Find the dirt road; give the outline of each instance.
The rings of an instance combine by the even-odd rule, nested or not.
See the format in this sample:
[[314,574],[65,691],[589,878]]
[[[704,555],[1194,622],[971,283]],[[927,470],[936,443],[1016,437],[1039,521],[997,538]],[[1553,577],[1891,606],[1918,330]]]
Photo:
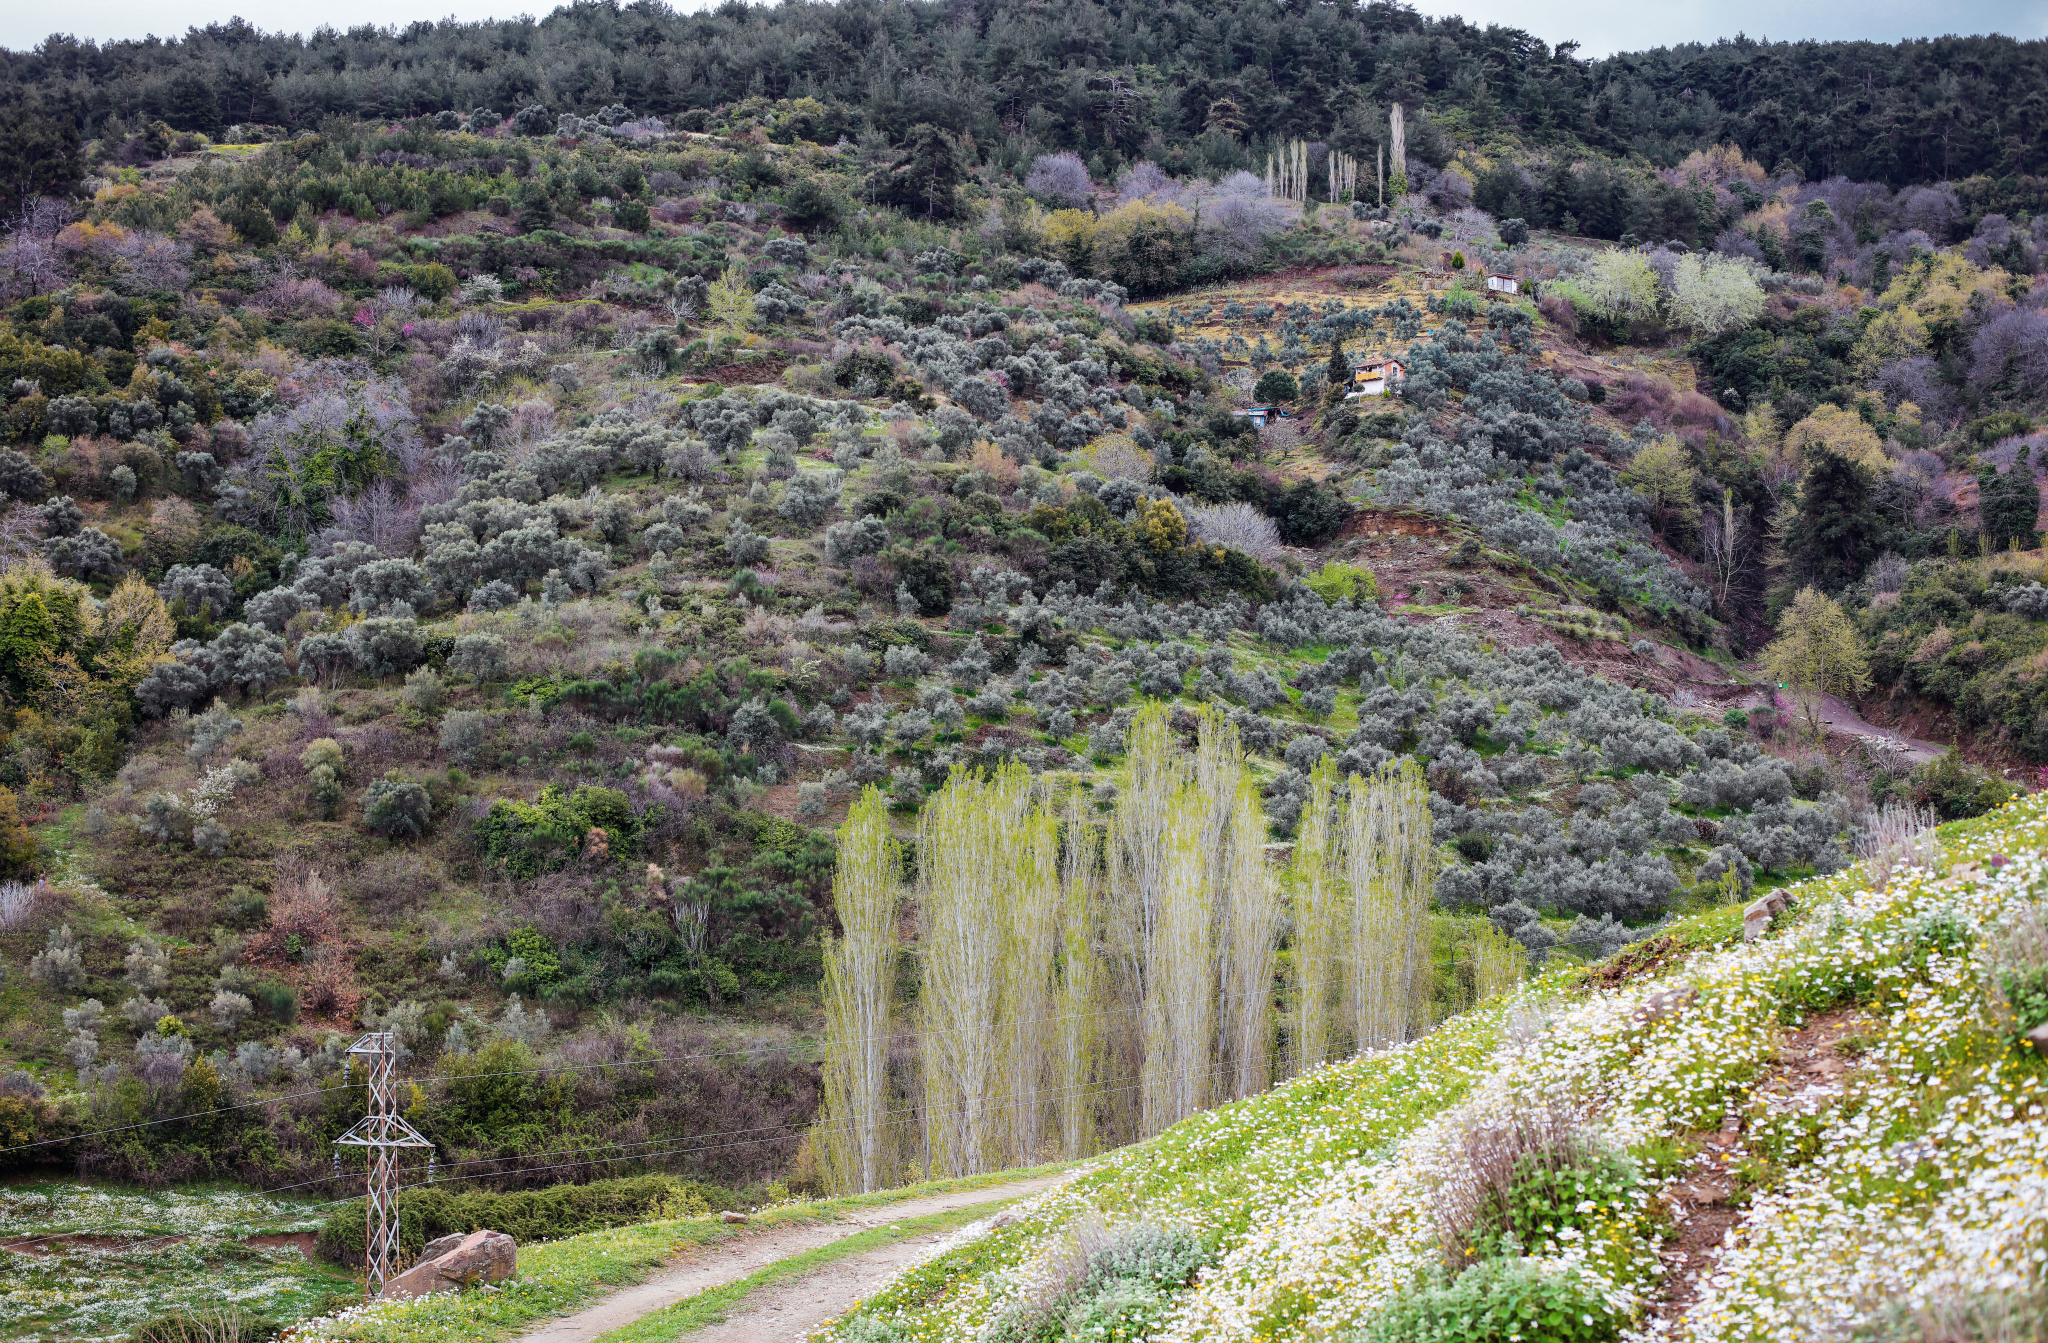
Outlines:
[[[1894,751],[1909,765],[1915,766],[1938,757],[1946,751],[1946,747],[1871,724],[1862,718],[1853,706],[1833,696],[1823,696],[1820,716],[1826,730],[1832,733],[1862,739],[1881,750]],[[1738,707],[1749,709],[1768,706],[1771,702],[1769,692],[1758,692],[1737,701]],[[1803,711],[1795,707],[1790,712],[1803,717]]]
[[802,1277],[772,1285],[750,1295],[722,1322],[678,1335],[679,1343],[767,1343],[801,1339],[870,1295],[896,1271],[911,1264],[945,1241],[952,1232],[938,1232],[912,1237],[838,1260]]
[[[840,1221],[771,1229],[690,1252],[675,1266],[647,1282],[614,1293],[588,1307],[523,1334],[517,1343],[588,1343],[660,1309],[705,1291],[743,1278],[772,1263],[868,1229],[907,1219],[987,1205],[991,1213],[1005,1203],[1050,1187],[1065,1176],[1056,1175],[870,1207]],[[944,1238],[938,1235],[913,1238],[831,1263],[804,1277],[768,1288],[743,1302],[728,1322],[685,1335],[692,1340],[788,1337],[786,1330],[804,1331],[845,1310],[882,1279]],[[731,1332],[750,1319],[753,1325]]]

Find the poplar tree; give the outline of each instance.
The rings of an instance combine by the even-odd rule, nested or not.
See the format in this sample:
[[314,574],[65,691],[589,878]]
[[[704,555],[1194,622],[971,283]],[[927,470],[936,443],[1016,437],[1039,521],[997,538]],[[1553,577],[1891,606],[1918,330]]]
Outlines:
[[1141,1132],[1154,1134],[1207,1107],[1214,1066],[1216,979],[1213,957],[1214,892],[1205,878],[1202,819],[1206,810],[1199,788],[1190,781],[1174,791],[1166,806],[1157,905],[1146,959]]
[[997,904],[1000,885],[989,864],[998,846],[993,832],[996,785],[981,776],[957,769],[945,787],[927,801],[919,817],[917,892],[923,977],[920,996],[920,1048],[924,1080],[924,1117],[931,1162],[950,1177],[992,1170],[1008,1150],[998,1131],[1005,1037],[996,1028],[1006,930]]
[[1062,860],[1062,913],[1055,1095],[1063,1154],[1072,1160],[1092,1153],[1097,1130],[1095,1106],[1098,1098],[1098,1043],[1105,1036],[1098,1011],[1103,966],[1096,940],[1097,869],[1100,856],[1099,832],[1087,814],[1080,788],[1068,792]]
[[1344,863],[1352,910],[1349,965],[1356,1046],[1361,1051],[1398,1044],[1427,1024],[1430,984],[1425,958],[1427,920],[1437,861],[1429,807],[1429,788],[1420,766],[1411,756],[1385,763],[1368,778],[1352,775],[1345,824]]
[[1340,888],[1332,850],[1331,813],[1336,777],[1334,760],[1325,754],[1311,770],[1309,799],[1302,813],[1289,879],[1293,917],[1292,956],[1294,969],[1290,1013],[1293,1039],[1292,1062],[1296,1075],[1317,1068],[1331,1057],[1332,1005],[1339,982],[1339,961],[1348,930],[1348,898]]
[[1004,888],[1000,912],[1007,915],[999,1010],[1007,1037],[1008,1139],[1012,1164],[1029,1164],[1043,1157],[1051,1049],[1049,1035],[1055,1020],[1057,955],[1061,946],[1064,894],[1059,870],[1057,818],[1039,800],[1026,766],[1012,762],[998,775],[999,804],[997,840],[1004,850],[995,867]]
[[888,801],[871,785],[854,804],[841,831],[834,875],[834,902],[842,935],[826,938],[824,953],[824,994],[829,1042],[824,1063],[816,1148],[826,1187],[836,1192],[868,1192],[883,1186],[887,1174],[886,1119],[888,1108],[887,1045],[893,1017],[900,889],[901,853],[888,828]]
[[1527,953],[1521,943],[1488,921],[1479,930],[1474,945],[1474,974],[1475,1002],[1481,1002],[1514,989],[1523,981]]
[[1222,889],[1228,893],[1228,918],[1219,941],[1223,1049],[1229,1098],[1238,1100],[1264,1090],[1272,1081],[1274,1030],[1272,1002],[1281,914],[1277,884],[1264,852],[1267,822],[1257,784],[1240,769],[1231,810],[1227,844],[1228,874]]

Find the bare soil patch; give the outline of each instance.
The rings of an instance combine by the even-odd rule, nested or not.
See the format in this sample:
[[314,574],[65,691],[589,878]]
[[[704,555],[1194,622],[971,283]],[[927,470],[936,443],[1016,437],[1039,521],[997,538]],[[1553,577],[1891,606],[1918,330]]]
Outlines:
[[[1710,1276],[1724,1244],[1740,1223],[1745,1193],[1758,1160],[1744,1143],[1740,1116],[1732,1113],[1719,1131],[1690,1134],[1699,1149],[1688,1176],[1666,1192],[1662,1201],[1674,1224],[1674,1233],[1660,1254],[1666,1269],[1662,1295],[1649,1312],[1649,1320],[1675,1324],[1698,1295],[1699,1284]],[[1769,1066],[1751,1094],[1756,1099],[1784,1102],[1811,1090],[1835,1088],[1855,1064],[1840,1046],[1869,1022],[1856,1008],[1841,1008],[1815,1015],[1783,1037],[1778,1058]]]

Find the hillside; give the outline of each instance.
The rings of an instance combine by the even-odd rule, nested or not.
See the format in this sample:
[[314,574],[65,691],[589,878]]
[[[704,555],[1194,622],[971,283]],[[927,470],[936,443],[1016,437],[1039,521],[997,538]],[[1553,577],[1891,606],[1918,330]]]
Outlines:
[[[1527,976],[1551,990],[1646,937],[1712,942],[1759,892],[1831,891],[1854,854],[2007,803],[2048,753],[2035,688],[2048,625],[2039,524],[2043,226],[1969,185],[1826,182],[1710,144],[1660,166],[1587,157],[1558,179],[1538,137],[1497,142],[1454,116],[1413,119],[1407,195],[1337,184],[1341,141],[1171,133],[1144,152],[1011,154],[937,125],[833,120],[816,100],[747,99],[653,116],[669,102],[222,127],[105,120],[90,143],[36,148],[46,181],[0,244],[0,493],[0,1159],[39,1191],[7,1215],[34,1241],[72,1234],[64,1177],[192,1196],[191,1182],[234,1181],[343,1263],[359,1253],[361,1157],[332,1148],[366,1100],[341,1051],[364,1028],[399,1037],[406,1116],[435,1146],[404,1173],[419,1225],[518,1217],[527,1238],[1098,1157],[1140,1170],[1153,1140],[1317,1102],[1319,1082],[1410,1059],[1447,1103],[1495,1065],[1501,994]],[[137,1233],[62,1324],[47,1262],[0,1289],[74,1337],[142,1323],[163,1261]],[[195,1226],[190,1261],[246,1276],[283,1321],[318,1308],[330,1274],[247,1268],[240,1213]],[[1857,711],[1957,748],[1913,767],[1855,730]],[[1401,1096],[1369,1149],[1438,1119],[1428,1087]],[[1367,357],[1401,361],[1393,396],[1343,397]],[[1556,1044],[1606,1068],[1597,1011]],[[1571,193],[1595,184],[1637,213],[1581,219]],[[1251,1224],[1198,1221],[1204,1256],[1237,1246]],[[1599,1289],[1624,1314],[1642,1286],[1619,1259]]]
[[[1421,1041],[1321,1068],[1084,1165],[1055,1189],[968,1226],[876,1290],[820,1337],[855,1339],[1356,1337],[1378,1339],[1569,1337],[1751,1338],[1766,1330],[1870,1340],[1988,1338],[2038,1317],[2031,1256],[2042,1226],[2029,1172],[2039,1160],[2042,1061],[2019,1034],[2042,1014],[2037,860],[2048,815],[2031,799],[1914,840],[1841,875],[1796,883],[1762,940],[1745,942],[1732,908],[1691,916],[1597,967],[1554,971],[1450,1021]],[[602,1290],[592,1272],[628,1247],[609,1231],[522,1251],[523,1280],[484,1305],[449,1299],[357,1310],[309,1325],[304,1336],[335,1340],[492,1338]],[[711,1309],[655,1315],[611,1337],[648,1338],[719,1311],[742,1318],[753,1297],[725,1295]],[[787,1270],[803,1299],[838,1289],[830,1274],[798,1262]],[[636,1228],[636,1243],[703,1233],[684,1222]],[[739,1285],[759,1293],[776,1277],[767,1271]]]
[[1690,1340],[1775,1334],[1873,1339],[1986,1338],[2039,1315],[2032,1256],[2043,1226],[2032,1174],[2041,1158],[2043,1066],[2018,1035],[2037,1019],[2042,927],[2034,893],[2048,814],[2033,800],[1943,831],[1939,850],[1889,854],[1891,868],[1799,882],[1770,936],[1744,945],[1727,910],[1686,922],[1594,971],[1552,974],[1403,1048],[1330,1066],[1123,1150],[906,1272],[832,1333],[859,1340],[1145,1336],[1164,1339],[1351,1336],[1374,1339],[1505,1337],[1515,1321],[1545,1337],[1610,1338],[1633,1328]]

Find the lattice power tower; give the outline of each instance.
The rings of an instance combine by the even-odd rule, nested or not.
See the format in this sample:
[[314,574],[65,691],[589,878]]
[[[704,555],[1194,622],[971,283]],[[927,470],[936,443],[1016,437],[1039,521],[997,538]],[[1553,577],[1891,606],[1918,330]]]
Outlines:
[[431,1149],[433,1145],[396,1112],[396,1041],[392,1032],[367,1032],[347,1051],[350,1056],[363,1056],[368,1070],[368,1114],[334,1143],[368,1149],[369,1162],[365,1233],[366,1263],[377,1287],[400,1271],[396,1157],[401,1149]]

